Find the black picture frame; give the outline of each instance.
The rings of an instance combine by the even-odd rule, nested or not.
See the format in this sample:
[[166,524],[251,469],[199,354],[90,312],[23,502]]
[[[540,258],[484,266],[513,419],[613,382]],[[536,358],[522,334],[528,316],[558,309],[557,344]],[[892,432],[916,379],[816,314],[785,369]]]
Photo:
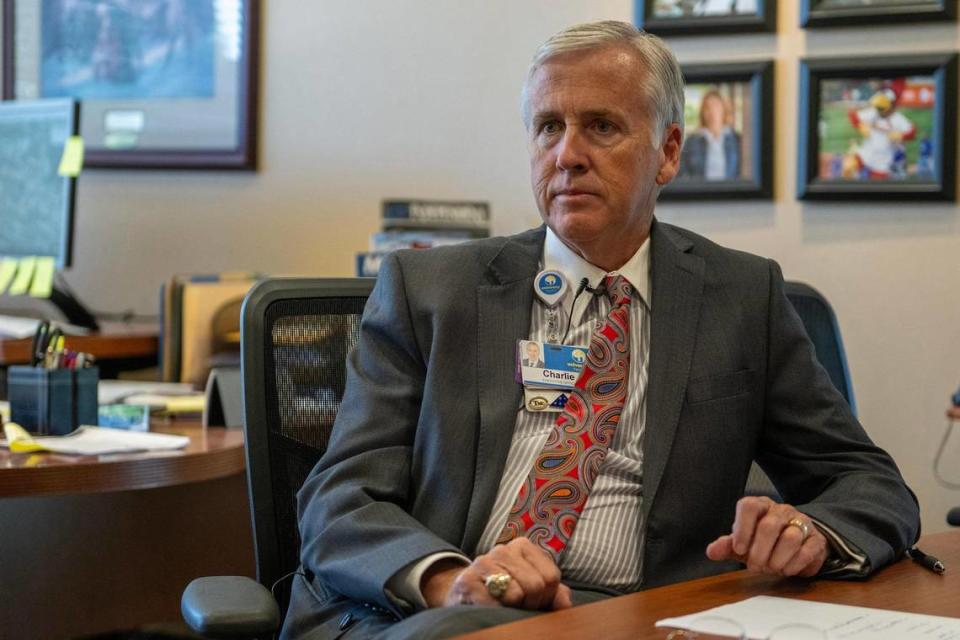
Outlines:
[[[81,98],[82,106],[81,134],[85,139],[85,167],[151,169],[257,170],[257,151],[260,19],[261,0],[237,0],[235,50],[229,64],[222,63],[220,50],[215,49],[217,57],[211,63],[211,98],[194,98],[190,109],[165,97]],[[18,66],[17,55],[38,60],[42,60],[42,29],[22,27],[21,31],[30,31],[30,38],[18,31],[17,17],[19,8],[36,14],[35,22],[42,25],[41,0],[0,0],[3,16],[2,98],[6,100],[44,97],[40,95],[25,95],[18,87],[29,86],[17,79]],[[123,117],[135,133],[113,138],[122,142],[111,147],[111,127],[123,126]],[[41,65],[36,62],[36,77],[28,83],[34,93],[41,93],[42,76]],[[163,121],[163,128],[150,129],[149,124]],[[181,133],[178,126],[180,122],[190,123]]]
[[[750,141],[747,155],[750,161],[750,178],[723,180],[710,180],[688,179],[683,177],[684,161],[681,157],[681,173],[661,191],[660,201],[698,200],[773,199],[773,142],[774,110],[773,106],[774,64],[772,60],[737,63],[684,65],[683,71],[687,84],[744,83],[750,88]],[[694,132],[685,130],[684,151]]]
[[829,6],[829,0],[801,0],[800,9],[800,26],[806,28],[829,27],[874,24],[900,24],[906,22],[948,21],[957,19],[957,0],[906,0],[894,5],[886,4],[875,6],[851,6],[847,7]]
[[[956,200],[957,53],[952,52],[908,56],[860,58],[826,58],[801,60],[799,78],[799,123],[797,197],[802,200]],[[890,79],[911,76],[929,76],[933,78],[935,99],[933,105],[932,129],[928,137],[933,154],[932,179],[923,181],[894,180],[826,179],[818,177],[822,160],[820,152],[821,95],[823,81],[831,79]]]
[[776,10],[777,0],[756,0],[758,8],[756,13],[738,15],[662,17],[654,14],[654,0],[635,0],[635,15],[638,28],[658,35],[669,36],[698,35],[728,33],[776,32]]

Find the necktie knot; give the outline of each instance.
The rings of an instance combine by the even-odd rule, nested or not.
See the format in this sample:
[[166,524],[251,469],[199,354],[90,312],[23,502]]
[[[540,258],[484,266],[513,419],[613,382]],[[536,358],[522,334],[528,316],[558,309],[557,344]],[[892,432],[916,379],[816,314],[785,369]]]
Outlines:
[[629,281],[622,275],[619,274],[615,275],[607,275],[604,280],[605,290],[607,295],[614,306],[618,306],[628,304],[631,298],[633,288]]

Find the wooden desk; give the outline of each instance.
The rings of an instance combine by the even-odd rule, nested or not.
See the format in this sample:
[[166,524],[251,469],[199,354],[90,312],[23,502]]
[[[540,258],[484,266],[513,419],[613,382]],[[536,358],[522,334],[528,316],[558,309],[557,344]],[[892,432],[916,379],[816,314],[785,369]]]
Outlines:
[[904,560],[884,569],[866,581],[842,581],[783,579],[740,571],[650,590],[521,621],[462,636],[460,640],[538,640],[558,640],[592,638],[607,640],[664,640],[669,630],[654,628],[655,621],[668,617],[684,615],[758,595],[776,596],[953,617],[960,617],[960,530],[924,536],[920,543],[921,549],[943,560],[947,567],[945,575],[937,575],[908,560]]
[[0,453],[0,636],[7,640],[76,637],[151,624],[180,622],[179,597],[191,579],[206,575],[255,575],[251,522],[247,501],[242,431],[217,428],[204,431],[196,420],[154,423],[154,430],[190,436],[190,445],[183,451],[90,457]]
[[65,456],[46,453],[42,454],[12,453],[7,449],[0,449],[0,497],[34,496],[62,494],[80,494],[154,488],[219,479],[243,473],[245,466],[242,430],[236,429],[204,429],[195,421],[155,422],[151,429],[156,432],[190,436],[190,443],[185,449],[178,451],[98,456]]
[[[155,327],[132,325],[118,325],[105,327],[104,331],[83,336],[65,336],[66,348],[93,354],[99,362],[117,360],[150,358],[155,362],[158,351],[158,331]],[[22,339],[0,339],[0,366],[7,366],[15,364],[26,364],[30,362],[31,338]]]

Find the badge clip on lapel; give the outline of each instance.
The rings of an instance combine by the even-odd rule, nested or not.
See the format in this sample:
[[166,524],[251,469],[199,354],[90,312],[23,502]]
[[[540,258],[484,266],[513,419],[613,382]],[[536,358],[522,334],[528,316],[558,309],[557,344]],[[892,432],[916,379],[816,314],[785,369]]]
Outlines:
[[559,271],[553,270],[542,270],[536,276],[534,285],[536,294],[546,306],[552,308],[556,306],[566,291],[568,286],[567,281],[563,274]]

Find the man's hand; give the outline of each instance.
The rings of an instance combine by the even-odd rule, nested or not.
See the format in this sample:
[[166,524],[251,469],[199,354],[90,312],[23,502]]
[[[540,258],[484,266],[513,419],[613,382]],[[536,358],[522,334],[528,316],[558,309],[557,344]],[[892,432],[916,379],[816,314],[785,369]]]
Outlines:
[[[560,582],[561,574],[551,556],[527,539],[520,537],[506,544],[498,545],[486,554],[479,556],[467,567],[447,561],[440,561],[426,572],[421,581],[421,591],[430,607],[449,606],[461,604],[496,606],[506,606],[534,610],[547,610],[568,608],[572,606],[570,588]],[[485,582],[486,577],[500,573],[508,573],[512,578],[505,594],[498,600],[489,595]]]
[[[732,532],[716,539],[706,549],[707,557],[715,561],[736,560],[746,564],[748,569],[773,575],[810,577],[816,575],[828,556],[828,544],[826,539],[812,523],[809,518],[790,505],[776,503],[766,497],[745,497],[738,501]],[[795,517],[807,524],[809,532],[805,540],[801,528],[788,523]]]

